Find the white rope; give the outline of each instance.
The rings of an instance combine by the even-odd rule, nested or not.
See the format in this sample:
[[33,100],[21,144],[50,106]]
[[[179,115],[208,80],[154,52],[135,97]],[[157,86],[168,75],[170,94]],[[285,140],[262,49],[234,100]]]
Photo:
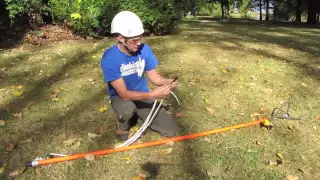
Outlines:
[[155,103],[154,101],[153,106],[150,112],[145,121],[141,127],[136,133],[123,143],[115,147],[117,148],[127,146],[129,144],[131,144],[139,138],[140,136],[137,137],[137,135],[141,133],[142,134],[141,132],[144,127],[148,125],[146,124],[150,123],[148,122],[151,121],[151,117],[156,106],[157,100],[155,100]]
[[139,139],[145,130],[149,127],[152,122],[153,122],[154,118],[160,109],[163,101],[162,99],[156,110],[153,114],[151,118],[147,121],[147,119],[142,126],[140,128],[132,137],[122,144],[116,147],[116,148],[121,147],[127,146],[132,144],[133,143],[138,139]]
[[[151,110],[145,121],[138,131],[136,133],[123,143],[115,147],[118,148],[130,145],[136,141],[136,140],[140,138],[143,133],[150,125],[153,121],[156,115],[160,109],[163,102],[163,98],[160,103],[156,109],[155,112],[153,112],[156,106],[157,101],[156,99]],[[180,106],[180,103],[176,95],[171,91],[169,92],[174,96]]]
[[171,91],[170,92],[175,98],[179,105],[180,105],[180,102],[176,95]]

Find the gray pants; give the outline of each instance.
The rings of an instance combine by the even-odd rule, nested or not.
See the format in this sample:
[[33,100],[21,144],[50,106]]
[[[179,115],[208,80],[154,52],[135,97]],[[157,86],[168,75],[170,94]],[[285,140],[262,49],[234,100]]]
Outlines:
[[[137,121],[141,125],[145,121],[151,110],[153,105],[154,101],[150,100],[138,101],[132,101],[124,100],[118,96],[113,98],[111,102],[113,109],[116,113],[118,121],[118,125],[120,129],[125,131],[129,130],[133,122],[133,121]],[[161,107],[154,119],[150,127],[152,130],[157,131],[160,135],[168,137],[175,136],[177,129],[177,125],[175,121],[168,115],[165,109]],[[156,108],[159,104],[158,102]]]

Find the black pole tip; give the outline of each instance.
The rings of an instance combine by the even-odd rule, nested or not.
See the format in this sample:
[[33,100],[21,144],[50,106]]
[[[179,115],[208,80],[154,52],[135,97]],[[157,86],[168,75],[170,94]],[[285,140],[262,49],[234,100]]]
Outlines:
[[31,162],[27,162],[24,164],[28,167],[32,167],[32,162],[30,161]]

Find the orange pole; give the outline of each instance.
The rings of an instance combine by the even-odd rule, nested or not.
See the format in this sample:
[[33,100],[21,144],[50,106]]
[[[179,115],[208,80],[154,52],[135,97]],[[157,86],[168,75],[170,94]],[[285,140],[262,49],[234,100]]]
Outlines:
[[266,119],[259,119],[261,120],[257,120],[241,124],[231,126],[213,130],[211,130],[203,132],[181,136],[174,137],[161,140],[154,141],[143,143],[132,145],[126,147],[107,149],[99,151],[82,153],[61,157],[56,157],[43,160],[32,161],[33,164],[31,165],[31,162],[30,162],[26,164],[28,165],[26,166],[33,166],[51,164],[70,160],[74,160],[82,158],[89,154],[96,156],[104,155],[116,152],[122,152],[134,149],[142,148],[152,146],[160,145],[165,144],[171,141],[176,142],[174,141],[179,141],[197,138],[200,137],[219,133],[231,130],[236,129],[242,128],[259,124],[263,123]]

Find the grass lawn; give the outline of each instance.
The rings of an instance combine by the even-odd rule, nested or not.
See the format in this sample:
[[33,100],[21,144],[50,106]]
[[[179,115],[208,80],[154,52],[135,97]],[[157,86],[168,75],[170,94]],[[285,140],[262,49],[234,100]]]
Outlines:
[[[158,37],[147,37],[143,40],[152,47],[160,63],[159,72],[170,77],[179,76],[180,87],[176,92],[182,104],[178,107],[171,97],[166,104],[172,104],[169,110],[172,115],[182,112],[185,116],[174,119],[178,122],[180,128],[178,136],[251,121],[250,114],[257,113],[269,116],[272,109],[291,98],[292,104],[292,115],[303,117],[300,121],[279,120],[274,122],[274,128],[270,131],[254,126],[238,130],[181,142],[170,145],[157,146],[97,157],[92,161],[84,159],[25,169],[24,173],[14,179],[66,179],[71,180],[130,179],[141,172],[149,175],[149,179],[195,179],[279,179],[296,177],[300,179],[320,179],[320,173],[320,36],[319,29],[240,20],[220,21],[212,21],[208,19],[182,21],[181,32],[177,35]],[[0,119],[6,123],[0,127],[0,161],[5,162],[9,165],[1,175],[0,179],[13,179],[6,175],[34,158],[49,153],[60,153],[65,154],[100,150],[113,147],[118,143],[114,136],[116,121],[108,99],[100,67],[100,59],[103,52],[114,43],[113,39],[105,41],[65,41],[41,47],[20,46],[13,49],[4,49],[0,51]],[[157,133],[150,131],[139,142],[163,139]],[[283,154],[284,162],[278,165],[266,165],[267,161],[276,161],[278,153]],[[104,106],[108,107],[103,113],[98,110]]]

